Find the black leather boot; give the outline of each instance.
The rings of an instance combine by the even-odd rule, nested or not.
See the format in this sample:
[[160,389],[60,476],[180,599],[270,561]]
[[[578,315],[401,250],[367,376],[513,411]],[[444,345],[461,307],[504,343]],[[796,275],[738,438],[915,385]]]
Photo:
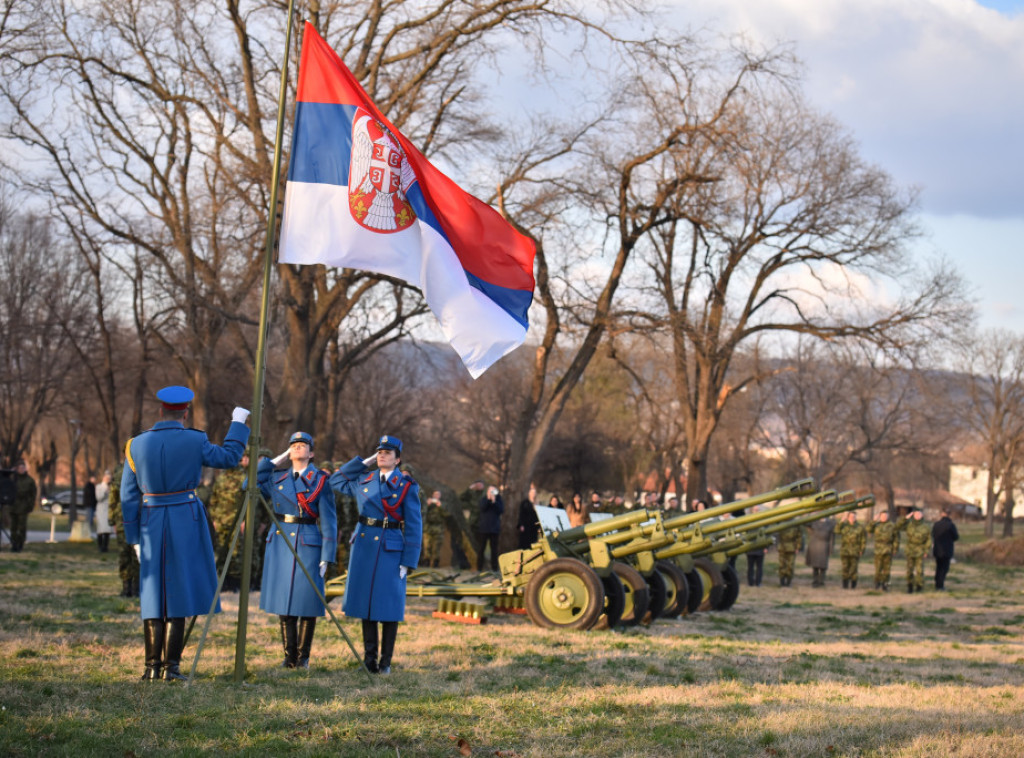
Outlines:
[[296,668],[298,657],[297,626],[298,618],[294,616],[279,616],[283,648],[284,650],[284,661],[281,667],[292,669]]
[[145,670],[141,680],[149,681],[161,679],[162,656],[164,644],[165,626],[163,619],[144,619]]
[[845,578],[842,581],[842,585],[843,589],[847,589],[849,586],[849,580]]
[[127,598],[131,596],[131,580],[124,580],[123,583],[122,590],[119,596]]
[[140,593],[139,586],[139,577],[135,576],[131,581],[130,597],[139,597]]
[[857,579],[852,579],[851,582],[850,588],[853,589],[855,589],[857,585]]
[[305,669],[309,669],[309,659],[315,631],[316,621],[316,617],[302,617],[299,619],[298,632],[298,651],[297,668]]
[[382,622],[381,643],[381,654],[379,664],[379,673],[383,675],[390,674],[391,670],[390,666],[397,636],[398,622],[390,621],[392,622]]
[[378,631],[377,622],[364,619],[362,622],[362,628],[364,647],[364,665],[370,673],[378,673]]
[[185,618],[168,618],[167,629],[167,638],[165,647],[166,657],[164,676],[165,680],[172,681],[188,680],[186,676],[181,673],[179,668],[184,642]]

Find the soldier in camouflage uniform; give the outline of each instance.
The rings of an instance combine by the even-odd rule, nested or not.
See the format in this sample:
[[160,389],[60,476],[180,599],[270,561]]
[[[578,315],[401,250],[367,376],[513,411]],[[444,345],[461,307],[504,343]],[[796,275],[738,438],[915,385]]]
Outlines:
[[445,512],[442,507],[441,500],[441,494],[440,490],[435,490],[426,502],[423,514],[423,550],[421,559],[427,567],[435,568],[439,567],[445,527]]
[[123,462],[114,469],[109,488],[109,511],[110,519],[113,523],[117,537],[118,549],[118,571],[122,584],[121,597],[139,597],[139,561],[132,545],[128,544],[125,535],[121,504],[120,491],[123,469]]
[[835,528],[840,537],[840,553],[843,588],[856,588],[858,579],[858,572],[859,560],[866,548],[867,540],[867,530],[857,519],[854,511],[848,511]]
[[[336,557],[336,563],[328,565],[327,572],[325,578],[329,580],[343,574],[347,571],[352,536],[357,527],[359,514],[356,500],[342,490],[332,488],[335,503],[338,531]],[[341,462],[324,462],[323,468],[331,474],[341,467]]]
[[[217,552],[217,564],[218,574],[223,568],[234,533],[234,528],[245,498],[243,483],[247,475],[249,460],[249,455],[244,453],[238,467],[222,471],[214,481],[208,500],[203,501],[207,507],[207,511],[214,524],[215,532],[214,546]],[[241,534],[230,557],[230,564],[222,590],[236,592],[240,589],[242,572],[241,558],[244,545]],[[258,585],[261,575],[256,572],[254,567],[250,578]],[[255,556],[262,546],[254,540],[253,563],[256,563]],[[258,517],[263,507],[257,507]]]
[[777,544],[779,559],[779,572],[780,586],[791,586],[795,564],[795,555],[803,548],[804,540],[803,528],[795,526],[778,533]]
[[931,546],[931,526],[922,520],[923,516],[921,509],[914,509],[909,519],[905,520],[902,526],[906,534],[906,562],[907,592],[910,593],[923,591],[923,567],[924,559]]
[[891,570],[892,558],[899,546],[899,530],[896,524],[890,522],[888,512],[883,510],[871,523],[867,528],[869,534],[873,535],[874,545],[874,564],[875,572],[874,576],[875,588],[888,592]]

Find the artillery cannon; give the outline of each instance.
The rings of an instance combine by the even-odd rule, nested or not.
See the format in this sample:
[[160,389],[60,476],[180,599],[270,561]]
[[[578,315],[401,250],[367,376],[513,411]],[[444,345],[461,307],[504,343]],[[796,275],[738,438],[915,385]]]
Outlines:
[[[665,519],[661,513],[642,509],[568,529],[549,529],[529,549],[510,551],[499,556],[500,579],[484,582],[435,581],[432,572],[413,572],[406,590],[409,597],[488,598],[503,606],[520,606],[536,625],[551,628],[588,629],[599,623],[615,626],[621,622],[631,624],[663,615],[675,616],[706,606],[716,580],[711,557],[725,549],[740,549],[746,543],[737,535],[762,529],[779,518],[819,510],[832,502],[809,498],[725,522],[714,520],[755,505],[801,497],[814,492],[814,480],[804,479],[781,488],[696,513]],[[329,599],[344,594],[344,575],[328,582],[325,594]],[[429,576],[427,583],[415,581]]]

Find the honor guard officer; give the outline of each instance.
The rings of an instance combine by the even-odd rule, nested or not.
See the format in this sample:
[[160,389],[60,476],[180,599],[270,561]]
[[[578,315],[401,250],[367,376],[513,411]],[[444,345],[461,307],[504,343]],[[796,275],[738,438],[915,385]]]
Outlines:
[[[375,455],[362,460],[356,456],[331,476],[332,487],[357,499],[360,523],[353,535],[343,605],[345,616],[363,619],[364,663],[372,673],[389,674],[399,622],[404,620],[407,572],[418,565],[422,540],[422,520],[418,484],[398,468],[401,460],[402,442],[386,434],[380,438]],[[371,473],[367,465],[375,460],[379,471]],[[380,656],[378,661],[378,622],[382,622],[380,637]]]
[[[312,465],[314,441],[310,434],[299,431],[290,436],[289,449],[272,460],[261,458],[258,469],[259,487],[265,498],[271,501],[276,517],[285,531],[272,529],[267,538],[262,577],[260,609],[279,616],[284,656],[283,668],[308,668],[317,617],[324,616],[325,608],[320,598],[324,591],[324,577],[328,564],[335,561],[337,546],[337,517],[334,497],[326,472]],[[288,543],[292,545],[315,583],[319,596],[297,563]],[[286,468],[278,469],[287,459],[291,462]]]
[[[215,561],[205,507],[196,494],[204,466],[223,469],[237,466],[251,432],[245,423],[250,411],[236,407],[222,447],[211,443],[204,432],[183,426],[194,393],[186,387],[170,386],[156,393],[162,404],[160,419],[152,428],[129,440],[125,449],[126,459],[121,481],[120,496],[126,541],[136,547],[140,563],[140,601],[145,643],[145,680],[185,680],[179,669],[184,642],[184,618],[209,612],[217,587]],[[214,612],[220,612],[219,601]]]

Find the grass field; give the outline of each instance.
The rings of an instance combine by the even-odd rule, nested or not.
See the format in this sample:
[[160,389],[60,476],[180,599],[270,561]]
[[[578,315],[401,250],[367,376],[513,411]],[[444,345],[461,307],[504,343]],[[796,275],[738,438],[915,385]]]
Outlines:
[[[142,644],[137,602],[117,597],[116,553],[100,555],[92,545],[31,543],[22,554],[0,553],[0,754],[4,756],[151,756],[211,754],[333,756],[1024,756],[1024,598],[1020,570],[954,563],[945,593],[902,594],[903,560],[895,562],[893,593],[870,591],[870,563],[863,561],[861,589],[840,590],[835,559],[825,589],[810,588],[810,570],[800,565],[793,588],[776,587],[774,554],[768,553],[765,587],[743,589],[732,611],[702,614],[625,631],[559,632],[534,628],[523,618],[492,616],[484,626],[461,625],[431,619],[434,601],[410,601],[391,676],[369,681],[334,628],[321,621],[309,673],[281,669],[276,619],[259,612],[256,596],[249,617],[246,683],[232,682],[237,595],[224,595],[225,612],[214,620],[193,685],[140,682]],[[182,668],[190,666],[202,625],[197,625]],[[359,621],[341,620],[358,647]],[[978,536],[967,526],[963,544]]]

